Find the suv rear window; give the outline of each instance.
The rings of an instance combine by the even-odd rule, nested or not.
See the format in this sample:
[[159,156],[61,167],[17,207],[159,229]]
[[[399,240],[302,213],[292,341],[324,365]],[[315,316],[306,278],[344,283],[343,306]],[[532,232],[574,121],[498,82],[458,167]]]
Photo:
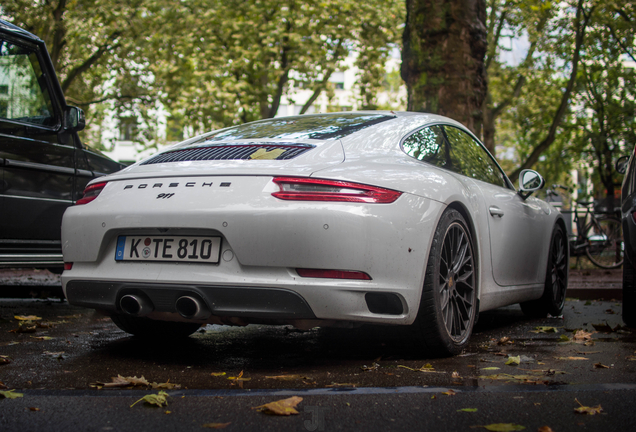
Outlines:
[[212,141],[223,141],[245,139],[291,139],[295,140],[308,139],[317,139],[321,140],[341,138],[372,125],[395,118],[394,116],[375,114],[352,113],[339,115],[306,115],[293,117],[277,118],[249,123],[220,130],[216,133],[207,137],[197,144]]

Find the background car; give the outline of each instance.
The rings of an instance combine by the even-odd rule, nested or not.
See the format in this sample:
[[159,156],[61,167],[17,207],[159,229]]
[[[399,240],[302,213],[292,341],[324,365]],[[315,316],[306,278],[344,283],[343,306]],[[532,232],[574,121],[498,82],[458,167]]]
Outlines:
[[140,336],[188,335],[204,323],[243,325],[250,323],[291,324],[304,329],[316,326],[350,326],[368,323],[411,326],[415,346],[430,353],[457,354],[467,343],[479,311],[520,302],[525,313],[533,315],[561,314],[568,277],[568,250],[563,219],[557,209],[529,195],[543,186],[543,178],[533,170],[522,171],[520,191],[516,190],[485,147],[462,125],[445,117],[421,113],[350,112],[269,119],[219,130],[191,139],[116,173],[90,183],[83,198],[64,215],[62,232],[66,270],[61,278],[69,303],[102,310],[123,330]]
[[78,108],[67,105],[44,43],[40,38],[0,19],[0,251],[0,267],[39,267],[61,272],[63,268],[61,245],[61,222],[64,211],[80,197],[87,183],[98,176],[118,171],[122,165],[82,146],[77,133],[85,127],[84,113]]

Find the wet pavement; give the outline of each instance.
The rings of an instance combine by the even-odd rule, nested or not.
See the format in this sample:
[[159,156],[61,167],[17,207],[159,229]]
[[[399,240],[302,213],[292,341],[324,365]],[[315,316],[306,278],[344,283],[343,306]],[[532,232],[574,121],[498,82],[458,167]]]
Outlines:
[[[183,342],[138,340],[118,329],[108,318],[57,299],[0,299],[0,354],[7,364],[0,365],[0,382],[8,389],[16,389],[25,396],[17,399],[0,399],[0,430],[117,430],[201,430],[204,424],[230,422],[226,430],[465,430],[494,423],[515,423],[534,431],[546,424],[554,430],[632,430],[636,415],[632,406],[636,391],[636,330],[623,327],[620,301],[572,299],[569,291],[563,318],[527,319],[517,305],[482,313],[467,349],[459,356],[444,359],[416,351],[404,329],[367,326],[356,329],[317,329],[302,331],[289,327],[260,326],[234,327],[206,326]],[[180,387],[167,389],[169,406],[162,408],[131,404],[143,396],[160,391],[148,385],[104,388],[115,377],[143,377],[150,383],[172,383]],[[298,408],[300,415],[289,418],[267,416],[250,408],[294,395],[305,398]],[[580,403],[588,407],[602,405],[603,413],[593,416],[574,413]],[[20,318],[35,314],[33,332],[18,332]],[[603,285],[602,273],[596,285]],[[322,411],[323,423],[316,421]],[[457,411],[466,408],[478,411]]]

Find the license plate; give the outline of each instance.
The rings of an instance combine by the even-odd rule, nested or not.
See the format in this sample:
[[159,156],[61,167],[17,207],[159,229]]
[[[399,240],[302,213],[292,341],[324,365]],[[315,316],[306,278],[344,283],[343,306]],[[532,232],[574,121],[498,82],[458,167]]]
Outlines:
[[115,261],[157,261],[219,263],[221,241],[221,237],[183,236],[118,236]]

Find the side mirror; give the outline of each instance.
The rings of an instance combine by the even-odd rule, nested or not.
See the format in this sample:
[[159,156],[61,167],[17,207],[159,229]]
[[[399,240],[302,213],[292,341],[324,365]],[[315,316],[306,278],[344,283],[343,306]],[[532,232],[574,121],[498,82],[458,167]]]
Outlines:
[[615,164],[615,168],[618,173],[621,174],[625,174],[627,170],[629,160],[629,156],[625,155],[618,158]]
[[534,192],[540,190],[545,185],[545,181],[543,177],[537,172],[533,170],[524,170],[520,173],[519,182],[519,192],[523,199],[525,199],[530,196]]
[[82,131],[85,127],[85,115],[82,109],[72,106],[68,106],[64,114],[64,129],[68,131]]

